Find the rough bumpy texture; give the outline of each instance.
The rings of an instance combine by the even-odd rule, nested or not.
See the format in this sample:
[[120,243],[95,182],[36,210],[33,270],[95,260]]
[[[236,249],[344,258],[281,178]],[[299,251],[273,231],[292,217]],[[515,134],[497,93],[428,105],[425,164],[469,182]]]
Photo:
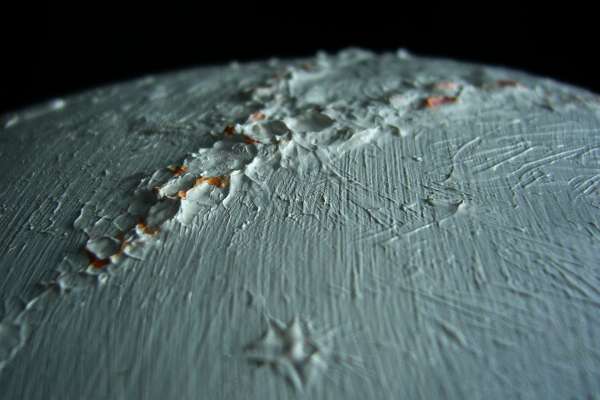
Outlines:
[[261,398],[424,398],[592,398],[600,392],[600,315],[600,98],[587,92],[510,70],[413,57],[403,51],[383,56],[352,49],[336,55],[319,54],[316,58],[197,69],[104,88],[4,117],[0,134],[0,256],[0,297],[4,307],[0,316],[0,395],[1,399]]

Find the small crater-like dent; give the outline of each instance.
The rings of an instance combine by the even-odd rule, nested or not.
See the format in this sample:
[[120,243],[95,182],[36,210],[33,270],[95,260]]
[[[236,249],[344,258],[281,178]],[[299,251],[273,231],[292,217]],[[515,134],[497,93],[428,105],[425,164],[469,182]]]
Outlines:
[[276,373],[281,376],[298,391],[304,390],[326,370],[328,360],[331,355],[331,344],[325,338],[317,336],[312,330],[310,324],[296,317],[286,324],[274,319],[269,319],[267,328],[260,338],[252,342],[245,347],[245,353],[248,360],[258,366],[268,366]]

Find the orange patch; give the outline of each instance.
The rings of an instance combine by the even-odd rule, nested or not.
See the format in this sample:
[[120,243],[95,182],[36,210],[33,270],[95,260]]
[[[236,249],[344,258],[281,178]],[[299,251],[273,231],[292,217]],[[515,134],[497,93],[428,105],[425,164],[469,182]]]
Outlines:
[[194,182],[194,186],[196,186],[204,183],[221,188],[225,188],[229,183],[229,177],[227,176],[216,176],[214,177],[198,177]]
[[254,122],[258,121],[263,120],[266,118],[266,115],[263,113],[259,111],[250,115],[249,118],[250,121]]
[[143,232],[144,233],[150,235],[154,235],[158,233],[159,232],[159,228],[155,228],[148,226],[142,221],[137,224],[137,228]]
[[226,136],[233,136],[235,133],[235,127],[232,125],[227,125],[224,129],[223,133],[225,137]]
[[177,192],[177,194],[180,199],[186,199],[187,197],[187,191],[181,190]]
[[443,105],[447,104],[454,103],[457,101],[457,97],[453,96],[431,96],[427,98],[426,98],[424,102],[424,106],[427,108],[434,108]]
[[85,250],[89,260],[89,265],[93,267],[93,268],[100,269],[104,267],[109,264],[110,264],[110,259],[100,259],[94,255],[94,254],[87,250]]
[[174,176],[180,176],[187,172],[188,171],[188,167],[184,165],[180,166],[171,166],[167,167],[168,170],[172,172]]

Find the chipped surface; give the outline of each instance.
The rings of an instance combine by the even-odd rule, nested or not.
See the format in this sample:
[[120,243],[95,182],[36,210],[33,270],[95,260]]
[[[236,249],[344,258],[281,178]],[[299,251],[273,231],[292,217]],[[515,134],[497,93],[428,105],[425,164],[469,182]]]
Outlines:
[[379,56],[351,49],[336,55],[321,54],[312,59],[205,68],[132,82],[62,99],[2,118],[0,134],[1,183],[0,204],[0,301],[0,393],[9,398],[283,398],[302,392],[313,398],[586,398],[600,392],[600,354],[594,339],[599,337],[600,193],[600,101],[597,95],[517,72],[413,57],[403,51]]

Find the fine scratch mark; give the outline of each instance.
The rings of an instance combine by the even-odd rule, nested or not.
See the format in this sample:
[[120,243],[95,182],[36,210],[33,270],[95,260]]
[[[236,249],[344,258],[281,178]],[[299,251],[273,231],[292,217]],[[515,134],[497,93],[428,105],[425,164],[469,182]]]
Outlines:
[[468,148],[481,142],[481,138],[478,136],[460,146],[451,159],[451,169],[444,180],[440,183],[446,183],[452,178],[455,171],[458,157],[462,155]]

